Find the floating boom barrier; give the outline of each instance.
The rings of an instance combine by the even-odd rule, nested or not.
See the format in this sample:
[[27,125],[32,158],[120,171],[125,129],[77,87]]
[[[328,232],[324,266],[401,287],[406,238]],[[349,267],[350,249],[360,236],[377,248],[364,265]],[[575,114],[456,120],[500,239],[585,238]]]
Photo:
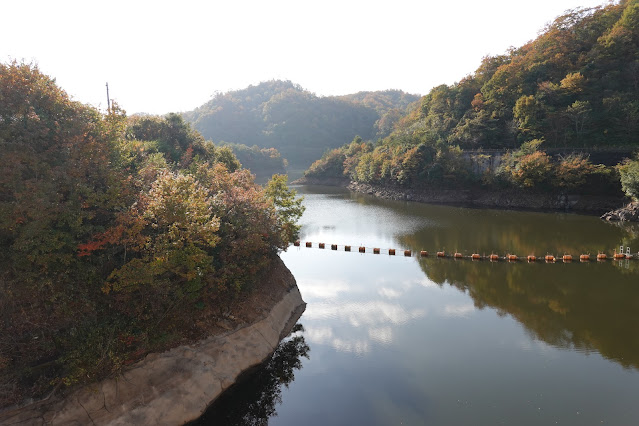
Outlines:
[[[457,251],[450,253],[443,251],[436,251],[436,258],[451,258],[457,260],[461,260],[465,259],[475,261],[487,260],[492,262],[505,261],[510,263],[519,262],[535,263],[536,262],[554,263],[558,262],[569,263],[578,260],[570,254],[565,253],[559,256],[552,254],[547,254],[543,257],[538,257],[534,255],[521,256],[510,253],[501,256],[495,253],[485,254],[473,253],[469,255]],[[589,254],[582,254],[578,256],[579,262],[586,263],[594,261],[599,262],[605,261],[609,259],[614,260],[627,260],[639,258],[639,252],[631,254],[630,247],[626,247],[620,246],[619,251],[614,250],[612,255],[609,255],[604,252],[599,252],[595,257]],[[358,247],[358,253],[386,254],[392,256],[403,253],[403,257],[430,257],[429,251],[423,250],[414,253],[410,250],[397,250],[393,248],[384,249],[377,247],[367,247],[362,245]],[[352,246],[348,245],[344,245],[330,244],[330,250],[337,251],[341,249],[346,252],[352,252]],[[326,249],[326,243],[320,243],[304,242],[305,248],[313,248]],[[302,243],[300,241],[296,241],[292,244],[297,247],[301,247]]]

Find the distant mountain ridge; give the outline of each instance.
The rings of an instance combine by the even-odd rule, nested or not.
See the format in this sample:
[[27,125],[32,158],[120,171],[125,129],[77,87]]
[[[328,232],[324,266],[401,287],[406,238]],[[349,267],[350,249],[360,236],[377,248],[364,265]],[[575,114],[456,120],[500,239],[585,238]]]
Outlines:
[[344,145],[358,135],[366,139],[371,139],[389,134],[396,122],[406,113],[408,105],[421,98],[398,90],[374,92],[360,92],[353,95],[320,97],[289,81],[271,80],[245,89],[219,94],[208,102],[192,111],[182,113],[183,117],[206,138],[218,143],[222,141],[266,148],[276,148],[289,163],[292,169],[304,169],[328,150]]

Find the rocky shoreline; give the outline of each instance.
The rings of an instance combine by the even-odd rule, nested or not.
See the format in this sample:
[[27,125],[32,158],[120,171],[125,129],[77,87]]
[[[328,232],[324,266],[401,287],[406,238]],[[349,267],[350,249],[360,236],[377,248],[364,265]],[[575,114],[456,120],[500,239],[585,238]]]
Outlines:
[[251,324],[245,324],[225,333],[215,335],[194,343],[180,346],[161,353],[149,354],[141,361],[128,368],[121,376],[71,390],[64,395],[55,395],[47,399],[21,407],[0,411],[0,425],[57,425],[80,424],[107,425],[179,425],[197,419],[218,396],[235,382],[242,373],[261,363],[271,355],[282,339],[288,335],[306,307],[293,276],[280,259],[273,268],[273,275],[278,282],[270,284],[282,288],[281,296],[269,306],[259,306],[264,311],[260,318]]
[[353,191],[368,194],[387,199],[415,201],[424,203],[447,204],[484,208],[491,208],[533,210],[572,211],[599,215],[616,208],[624,202],[623,198],[611,196],[586,196],[578,194],[563,193],[557,194],[537,194],[514,190],[504,190],[499,192],[482,190],[467,190],[429,189],[417,190],[398,188],[392,188],[352,182],[346,187]]
[[639,202],[633,202],[635,203],[630,203],[623,207],[612,211],[608,212],[601,216],[601,219],[609,221],[632,222],[639,222]]
[[320,180],[303,178],[296,181],[297,184],[341,186],[355,192],[367,194],[386,199],[412,201],[425,203],[457,205],[469,207],[526,210],[553,211],[565,211],[596,215],[608,214],[629,201],[625,198],[618,196],[586,195],[567,193],[532,193],[511,189],[506,189],[499,191],[480,189],[456,189],[424,188],[417,189],[359,183],[343,179]]

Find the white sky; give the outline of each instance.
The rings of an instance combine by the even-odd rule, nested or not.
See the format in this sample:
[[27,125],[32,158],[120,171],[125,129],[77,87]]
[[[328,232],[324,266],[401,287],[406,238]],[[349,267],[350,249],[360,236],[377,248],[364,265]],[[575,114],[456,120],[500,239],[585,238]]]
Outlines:
[[459,0],[453,1],[417,0],[305,0],[148,1],[144,0],[10,0],[3,3],[0,18],[0,62],[16,59],[35,62],[76,100],[102,108],[106,107],[105,82],[109,82],[110,94],[128,113],[145,112],[157,114],[190,110],[208,101],[215,92],[240,89],[271,79],[288,79],[319,95],[340,95],[365,90],[399,89],[416,94],[425,94],[433,87],[443,83],[450,84],[475,71],[484,55],[503,54],[509,46],[518,46],[536,37],[543,26],[568,9],[601,5],[607,0]]

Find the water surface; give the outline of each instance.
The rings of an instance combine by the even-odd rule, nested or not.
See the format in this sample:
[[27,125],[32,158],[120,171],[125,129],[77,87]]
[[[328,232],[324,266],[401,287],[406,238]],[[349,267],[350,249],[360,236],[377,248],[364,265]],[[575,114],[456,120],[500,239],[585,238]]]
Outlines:
[[[291,356],[299,363],[282,376],[281,385],[271,409],[260,422],[276,425],[409,424],[424,425],[513,424],[521,425],[556,424],[572,425],[603,424],[630,425],[639,422],[639,261],[535,264],[408,257],[357,253],[357,246],[388,248],[485,254],[554,255],[608,252],[621,245],[639,249],[639,236],[634,229],[607,224],[594,217],[554,213],[483,210],[389,201],[327,187],[301,187],[307,209],[302,221],[301,241],[313,241],[313,248],[292,247],[281,256],[294,275],[308,307],[300,320],[305,330],[297,333],[308,349]],[[344,244],[353,245],[354,253],[343,252]],[[338,251],[329,250],[332,243],[341,245]],[[327,249],[317,249],[318,242],[325,242]]]

